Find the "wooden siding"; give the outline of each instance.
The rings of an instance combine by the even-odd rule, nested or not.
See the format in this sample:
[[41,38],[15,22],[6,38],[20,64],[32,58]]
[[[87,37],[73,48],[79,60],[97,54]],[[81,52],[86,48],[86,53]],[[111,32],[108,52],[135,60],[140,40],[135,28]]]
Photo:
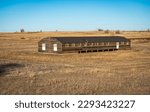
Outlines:
[[[63,52],[80,52],[82,51],[89,52],[87,51],[92,52],[95,50],[96,51],[100,51],[109,50],[107,51],[112,50],[117,50],[116,46],[116,42],[106,42],[108,43],[101,42],[103,43],[91,43],[85,44],[87,43],[74,44],[76,45],[72,44],[68,45],[63,44],[62,51]],[[121,50],[130,49],[131,45],[130,47],[130,42],[120,42],[119,45],[119,49]]]
[[[117,42],[118,41],[114,42],[93,42],[89,43],[91,42],[77,43],[68,43],[62,44],[61,42],[54,38],[44,38],[46,39],[42,39],[38,44],[38,51],[41,52],[57,53],[62,53],[69,52],[67,53],[72,52],[72,53],[75,52],[79,53],[84,52],[93,52],[106,51],[121,50],[130,49],[131,47],[131,41],[127,39],[127,41]],[[42,49],[42,44],[45,43],[46,45],[46,49],[44,52]],[[54,51],[53,44],[57,44],[57,50],[59,51]],[[119,48],[117,48],[116,44],[119,43]]]
[[[38,51],[41,52],[45,52],[56,53],[61,53],[62,51],[62,43],[61,43],[55,39],[46,38],[42,40],[38,43]],[[44,51],[42,49],[42,44],[45,43],[46,45],[46,50]],[[57,44],[57,51],[54,51],[53,44]]]

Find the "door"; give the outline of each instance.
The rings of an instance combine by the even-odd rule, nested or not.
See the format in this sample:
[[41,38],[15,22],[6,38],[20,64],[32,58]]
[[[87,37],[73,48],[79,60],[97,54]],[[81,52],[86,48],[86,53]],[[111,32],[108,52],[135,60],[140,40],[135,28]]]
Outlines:
[[116,49],[119,49],[119,42],[116,42]]
[[53,44],[53,51],[58,51],[57,44]]
[[46,44],[44,43],[42,43],[42,51],[45,51],[46,49]]

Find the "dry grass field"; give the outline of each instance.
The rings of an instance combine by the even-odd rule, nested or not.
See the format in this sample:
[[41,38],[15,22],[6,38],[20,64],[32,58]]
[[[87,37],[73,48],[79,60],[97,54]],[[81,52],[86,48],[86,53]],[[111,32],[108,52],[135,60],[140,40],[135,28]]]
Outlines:
[[[77,54],[73,53],[69,54],[43,54],[37,52],[37,42],[41,39],[48,36],[72,36],[111,35],[115,35],[114,33],[106,34],[102,32],[96,32],[50,32],[28,33],[0,33],[0,94],[51,94],[55,95],[60,94],[70,94],[68,95],[75,94],[99,94],[97,95],[106,94],[104,95],[113,94],[119,95],[126,94],[124,95],[133,94],[150,94],[150,40],[136,40],[132,41],[132,50],[126,50],[110,52],[89,53]],[[128,38],[150,38],[150,32],[122,32],[120,35],[126,36]]]

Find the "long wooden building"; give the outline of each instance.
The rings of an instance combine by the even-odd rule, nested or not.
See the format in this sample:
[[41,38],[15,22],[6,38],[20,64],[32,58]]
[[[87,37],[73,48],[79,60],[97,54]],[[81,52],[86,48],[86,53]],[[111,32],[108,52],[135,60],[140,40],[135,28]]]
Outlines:
[[38,42],[38,50],[39,52],[56,53],[63,53],[68,52],[72,53],[76,52],[77,53],[81,53],[86,52],[84,53],[91,52],[110,51],[119,50],[124,50],[129,49],[131,48],[131,44],[130,40],[124,37],[120,36],[97,36],[91,37],[87,36],[89,37],[48,37],[43,39]]

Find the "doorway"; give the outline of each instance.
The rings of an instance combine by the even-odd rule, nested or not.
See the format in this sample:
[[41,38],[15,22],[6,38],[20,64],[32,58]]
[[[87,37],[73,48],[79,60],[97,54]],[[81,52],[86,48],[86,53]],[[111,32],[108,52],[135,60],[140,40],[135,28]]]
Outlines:
[[119,42],[116,42],[116,49],[119,49]]
[[42,51],[46,51],[46,44],[44,43],[42,43]]
[[57,44],[53,44],[53,51],[58,51]]

